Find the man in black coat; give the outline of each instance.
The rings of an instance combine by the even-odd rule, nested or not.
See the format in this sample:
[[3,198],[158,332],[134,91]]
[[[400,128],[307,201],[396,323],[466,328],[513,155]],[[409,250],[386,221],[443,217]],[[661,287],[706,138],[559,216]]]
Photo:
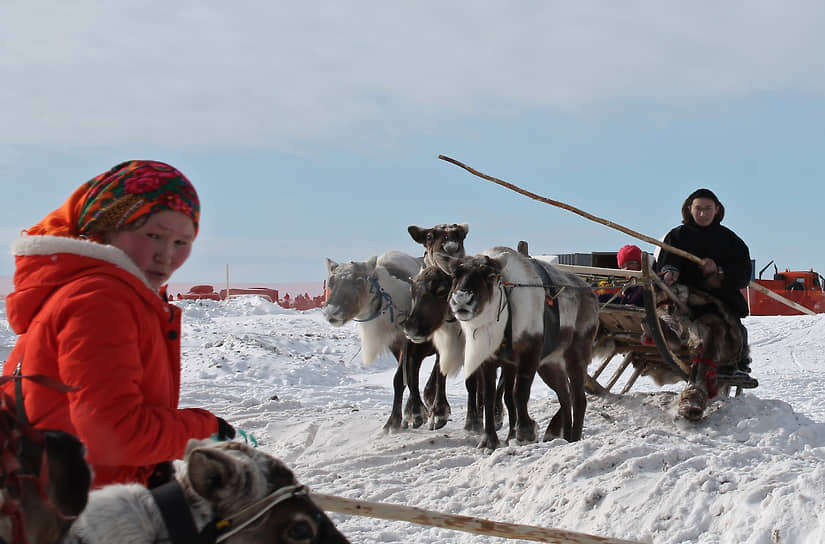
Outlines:
[[[704,259],[701,265],[675,254],[662,250],[658,259],[658,269],[664,281],[669,285],[677,282],[706,292],[721,300],[733,314],[740,318],[747,316],[749,312],[747,302],[741,292],[750,282],[752,272],[749,250],[745,242],[732,231],[721,224],[725,211],[724,207],[712,191],[703,188],[695,191],[684,201],[682,208],[682,224],[671,230],[664,239],[665,243],[686,251]],[[747,354],[747,335],[745,335],[745,355],[738,369],[748,373],[750,360]]]
[[682,207],[683,224],[671,230],[664,239],[665,243],[684,250],[705,260],[701,266],[680,256],[662,250],[659,257],[659,269],[666,283],[671,284],[676,282],[705,291],[724,302],[734,314],[741,318],[748,315],[748,305],[740,290],[749,284],[751,277],[751,261],[747,245],[731,230],[721,224],[725,212],[724,207],[713,192],[707,189],[698,189],[687,198]]

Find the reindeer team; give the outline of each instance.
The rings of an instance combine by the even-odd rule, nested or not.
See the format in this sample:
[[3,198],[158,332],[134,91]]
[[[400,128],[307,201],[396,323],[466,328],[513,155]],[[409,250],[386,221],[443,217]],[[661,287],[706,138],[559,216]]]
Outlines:
[[[394,407],[384,430],[394,430],[406,425],[419,426],[429,417],[430,429],[445,425],[450,412],[445,393],[445,377],[463,369],[469,394],[465,429],[483,432],[477,447],[494,450],[500,443],[496,432],[501,414],[499,398],[504,396],[510,425],[508,437],[522,442],[535,442],[537,435],[536,424],[527,411],[533,379],[537,373],[556,394],[560,405],[544,433],[545,440],[560,436],[571,442],[581,438],[586,405],[585,378],[598,325],[598,302],[588,283],[575,275],[506,247],[493,247],[478,255],[466,256],[463,242],[469,230],[468,224],[442,224],[429,229],[409,226],[409,235],[426,249],[422,260],[394,250],[364,262],[337,263],[327,259],[328,300],[323,313],[332,326],[354,320],[359,321],[364,363],[369,365],[381,351],[389,349],[400,363],[394,379]],[[417,383],[422,359],[435,352],[436,362],[422,401]],[[401,406],[405,382],[411,393],[402,417]],[[502,375],[497,389],[495,378],[500,367]]]

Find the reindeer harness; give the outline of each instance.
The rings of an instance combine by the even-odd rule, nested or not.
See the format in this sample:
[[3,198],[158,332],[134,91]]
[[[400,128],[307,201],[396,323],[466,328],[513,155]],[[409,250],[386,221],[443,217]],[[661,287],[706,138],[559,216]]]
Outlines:
[[[150,491],[164,520],[172,544],[219,544],[245,529],[280,503],[298,497],[309,497],[309,491],[307,487],[299,484],[282,487],[262,498],[248,505],[231,515],[208,523],[204,530],[199,532],[196,526],[182,486],[176,479],[151,490]],[[248,519],[239,520],[248,515]],[[317,537],[311,541],[316,543]]]
[[394,312],[395,308],[393,304],[391,295],[382,288],[376,276],[373,275],[368,278],[370,285],[369,293],[378,295],[376,297],[378,303],[376,309],[372,315],[365,319],[353,319],[353,321],[362,322],[367,322],[375,319],[382,315],[388,311],[390,315],[390,322],[394,322],[395,317]]

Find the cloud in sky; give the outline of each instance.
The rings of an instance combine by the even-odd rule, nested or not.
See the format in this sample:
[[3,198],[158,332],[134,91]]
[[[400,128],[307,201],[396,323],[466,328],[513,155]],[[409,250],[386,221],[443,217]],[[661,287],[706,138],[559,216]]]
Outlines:
[[0,8],[0,107],[3,114],[0,144],[109,145],[140,143],[188,147],[251,148],[290,151],[312,143],[340,140],[342,134],[374,140],[392,139],[394,125],[423,129],[444,120],[507,116],[537,108],[581,116],[625,102],[653,101],[666,105],[770,92],[824,93],[825,4],[813,1],[784,4],[769,2],[491,2],[239,2],[82,2],[4,3]]
[[[77,184],[128,158],[151,158],[175,164],[195,182],[204,205],[203,231],[192,258],[175,279],[211,280],[231,261],[239,281],[304,281],[323,277],[323,258],[360,259],[390,249],[418,252],[405,227],[467,220],[471,225],[468,250],[527,239],[537,252],[603,251],[626,244],[626,236],[487,185],[435,157],[447,153],[483,171],[656,237],[678,222],[680,201],[698,186],[712,187],[726,203],[728,224],[748,242],[760,268],[772,258],[781,266],[825,268],[811,241],[821,229],[824,166],[820,153],[825,131],[825,4],[813,0],[784,3],[762,1],[494,2],[486,0],[450,2],[335,2],[81,1],[0,2],[0,183],[6,208],[0,219],[0,247],[8,247],[20,231],[57,206]],[[0,260],[0,275],[12,273],[13,260]]]

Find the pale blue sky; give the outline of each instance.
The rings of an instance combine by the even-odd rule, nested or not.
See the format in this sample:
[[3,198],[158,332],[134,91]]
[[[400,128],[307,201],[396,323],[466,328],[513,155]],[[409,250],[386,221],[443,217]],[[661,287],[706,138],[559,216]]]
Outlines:
[[[7,248],[20,232],[54,208],[79,184],[125,159],[146,158],[173,163],[191,179],[202,197],[202,230],[189,261],[172,280],[221,282],[228,262],[235,282],[321,281],[325,276],[324,258],[358,261],[390,249],[422,253],[406,232],[406,226],[468,221],[470,252],[527,239],[533,253],[610,251],[633,241],[626,235],[495,186],[436,158],[443,153],[485,172],[657,238],[679,222],[682,199],[699,186],[713,189],[728,209],[725,223],[747,242],[759,269],[774,258],[780,267],[825,269],[822,240],[825,210],[825,4],[816,1],[662,2],[476,2],[457,2],[14,2],[0,2],[0,179],[4,212],[0,216],[0,245]],[[0,262],[0,277],[14,273],[9,252]]]

